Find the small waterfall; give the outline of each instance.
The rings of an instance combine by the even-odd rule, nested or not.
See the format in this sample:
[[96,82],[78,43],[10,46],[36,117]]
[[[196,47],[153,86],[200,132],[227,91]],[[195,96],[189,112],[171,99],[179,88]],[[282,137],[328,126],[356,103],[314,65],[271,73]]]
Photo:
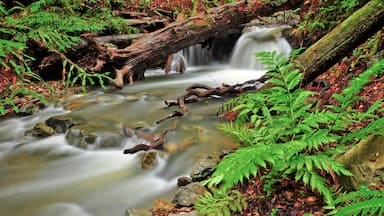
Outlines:
[[231,59],[230,64],[231,68],[242,69],[263,70],[263,65],[256,59],[255,53],[266,51],[275,51],[278,53],[284,53],[286,57],[288,57],[292,49],[288,42],[282,35],[282,31],[291,27],[286,25],[285,26],[271,27],[270,28],[264,27],[253,26],[247,29],[238,40],[234,48]]
[[165,73],[167,74],[171,72],[175,72],[182,73],[186,70],[187,64],[187,63],[183,55],[183,52],[181,51],[178,52],[173,54],[168,56],[168,57],[165,68]]
[[183,50],[183,54],[189,66],[193,66],[210,65],[212,62],[213,57],[212,54],[212,49],[207,48],[209,47],[204,47],[200,44],[198,44],[189,47]]

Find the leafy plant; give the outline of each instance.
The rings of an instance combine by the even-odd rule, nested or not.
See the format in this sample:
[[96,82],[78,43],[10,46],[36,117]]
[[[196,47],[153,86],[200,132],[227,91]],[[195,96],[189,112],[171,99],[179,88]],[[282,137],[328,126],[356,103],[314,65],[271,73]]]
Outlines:
[[[205,182],[209,187],[219,186],[224,191],[252,176],[262,174],[265,181],[265,188],[267,195],[272,194],[272,185],[278,181],[288,176],[293,176],[295,180],[310,186],[312,190],[317,191],[324,196],[325,202],[330,205],[333,201],[333,190],[326,183],[323,173],[343,175],[348,176],[352,174],[334,159],[344,149],[346,144],[353,144],[357,140],[365,139],[368,134],[384,134],[382,127],[383,119],[378,117],[375,113],[383,110],[380,106],[381,100],[377,101],[366,113],[360,113],[352,108],[352,104],[358,99],[356,95],[372,76],[383,72],[384,60],[379,62],[351,82],[350,87],[344,90],[342,94],[333,96],[340,102],[340,106],[329,106],[329,110],[319,110],[316,104],[311,104],[309,98],[316,93],[298,88],[303,75],[286,59],[274,52],[270,53],[264,52],[257,54],[269,71],[266,75],[270,77],[269,82],[274,86],[251,94],[244,94],[239,97],[228,102],[226,106],[240,111],[237,120],[233,123],[228,123],[219,127],[236,138],[244,145],[225,157],[220,163],[210,179]],[[373,121],[364,129],[350,131],[350,124],[370,117]],[[328,143],[338,143],[334,149],[328,149]],[[268,173],[261,173],[262,167]]]
[[333,203],[333,205],[341,206],[328,214],[330,215],[342,216],[345,215],[384,215],[384,191],[377,190],[373,190],[366,186],[361,185],[358,191],[349,192],[338,197]]
[[233,190],[229,192],[222,190],[218,190],[213,193],[214,194],[208,193],[204,198],[200,198],[195,206],[201,215],[214,216],[221,215],[226,216],[230,216],[232,212],[241,212],[242,209],[246,207],[246,203],[242,196],[240,192]]
[[[112,15],[112,9],[113,5],[122,5],[123,1],[119,0],[93,1],[55,0],[41,0],[32,2],[27,6],[18,4],[12,8],[7,9],[2,1],[0,1],[0,72],[7,71],[16,75],[18,85],[13,86],[21,89],[30,84],[29,79],[43,81],[37,74],[33,72],[30,66],[35,59],[25,53],[32,42],[46,49],[50,52],[59,54],[65,66],[63,69],[68,75],[64,78],[68,86],[80,83],[84,89],[87,84],[95,85],[97,81],[104,88],[104,80],[109,80],[109,73],[99,74],[89,73],[74,62],[70,61],[65,53],[80,42],[80,34],[89,32],[98,33],[131,33],[137,31],[135,28],[127,27],[126,20]],[[1,105],[0,110],[5,110],[5,106],[10,106],[15,107],[10,100],[12,100],[12,95],[11,91],[4,91],[0,96]],[[21,91],[27,94],[37,95],[29,91]]]

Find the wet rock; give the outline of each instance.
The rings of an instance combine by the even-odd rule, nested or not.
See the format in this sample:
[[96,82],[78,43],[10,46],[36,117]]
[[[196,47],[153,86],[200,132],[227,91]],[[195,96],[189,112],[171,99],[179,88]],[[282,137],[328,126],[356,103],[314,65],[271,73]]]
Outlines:
[[212,174],[220,160],[220,158],[218,154],[210,153],[210,154],[201,155],[194,163],[191,170],[190,176],[192,179],[192,181],[201,181],[206,179]]
[[74,126],[69,129],[66,135],[66,137],[68,144],[84,149],[96,149],[115,148],[120,147],[122,143],[123,137],[122,135],[109,132],[100,132],[87,125],[81,125],[77,126]]
[[145,152],[141,154],[139,156],[141,160],[141,165],[143,169],[149,169],[153,168],[157,165],[156,160],[157,152],[153,151],[149,152]]
[[190,211],[192,212],[187,212],[173,213],[168,214],[168,216],[198,216],[197,212],[195,211]]
[[352,172],[353,176],[349,177],[343,176],[340,177],[340,182],[346,190],[357,190],[360,184],[369,184],[373,183],[379,185],[384,185],[384,136],[380,136],[376,135],[378,136],[373,136],[366,140],[360,142],[355,146],[348,151],[342,156],[337,160],[340,162],[348,169]]
[[153,207],[153,212],[158,213],[168,213],[174,210],[175,209],[175,205],[174,204],[164,200],[155,200]]
[[193,206],[196,202],[198,197],[205,194],[207,191],[207,189],[199,183],[195,182],[179,188],[175,195],[174,199],[172,201],[176,206],[177,207],[188,207]]
[[151,211],[147,209],[134,208],[130,208],[126,210],[125,215],[126,216],[152,216],[152,212]]
[[182,176],[183,177],[179,177],[177,181],[177,185],[180,186],[185,186],[191,183],[192,183],[192,179],[191,178]]
[[35,104],[27,104],[23,106],[19,109],[18,115],[23,116],[33,115],[33,114],[37,113],[40,109],[39,105]]
[[43,123],[38,123],[34,125],[33,129],[27,131],[26,134],[27,135],[31,135],[37,137],[47,137],[52,135],[55,134],[55,130],[52,128]]
[[53,128],[57,133],[64,133],[70,128],[73,126],[78,125],[84,124],[86,122],[85,121],[81,116],[73,115],[62,115],[60,116],[55,116],[48,119],[47,119],[45,123],[49,126]]

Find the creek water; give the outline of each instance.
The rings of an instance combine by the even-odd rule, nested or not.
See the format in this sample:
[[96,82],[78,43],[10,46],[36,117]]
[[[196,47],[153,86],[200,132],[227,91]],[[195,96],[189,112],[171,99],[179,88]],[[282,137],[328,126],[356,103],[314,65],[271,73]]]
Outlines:
[[[233,69],[230,65],[221,64],[219,65],[196,68],[188,67],[185,74],[172,73],[166,76],[155,71],[148,71],[149,77],[130,86],[114,91],[95,90],[84,95],[80,94],[67,99],[58,105],[46,108],[31,116],[10,118],[0,122],[0,215],[25,216],[52,216],[66,215],[86,216],[123,215],[126,209],[132,207],[150,207],[155,199],[171,199],[177,188],[176,183],[178,177],[187,176],[194,161],[200,154],[234,147],[237,143],[217,129],[217,124],[225,122],[216,117],[216,112],[225,99],[217,97],[207,99],[195,104],[187,104],[190,111],[186,116],[170,119],[156,125],[156,121],[178,109],[177,107],[166,107],[163,100],[173,100],[185,92],[185,88],[194,83],[201,83],[213,86],[219,86],[223,83],[234,84],[262,76],[265,71]],[[96,147],[83,149],[73,146],[63,133],[44,138],[38,138],[26,134],[36,123],[43,122],[52,116],[78,115],[91,127],[100,134],[116,133],[122,135],[122,126],[132,128],[141,128],[149,133],[159,135],[163,129],[176,129],[167,134],[163,150],[153,150],[157,153],[155,166],[150,169],[142,169],[140,153],[128,155],[123,154],[123,149],[145,142],[136,137],[123,137],[117,146],[100,148]],[[269,44],[276,47],[271,49],[281,50],[279,43]],[[248,57],[248,61],[254,61],[253,55]],[[281,36],[278,40],[285,40]]]

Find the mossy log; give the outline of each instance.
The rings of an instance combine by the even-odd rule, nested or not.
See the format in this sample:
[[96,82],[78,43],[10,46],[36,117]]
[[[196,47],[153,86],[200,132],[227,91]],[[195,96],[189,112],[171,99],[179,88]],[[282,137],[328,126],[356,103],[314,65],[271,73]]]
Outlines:
[[336,63],[343,57],[348,55],[359,45],[365,41],[375,33],[384,27],[384,0],[372,0],[355,12],[330,32],[310,47],[295,60],[296,63],[304,73],[304,84],[309,83]]
[[304,1],[300,0],[291,0],[271,1],[267,4],[260,0],[246,1],[235,2],[211,9],[205,13],[197,15],[185,20],[173,23],[164,28],[148,34],[134,42],[129,46],[123,49],[119,49],[111,51],[109,56],[112,64],[117,65],[123,63],[123,67],[116,70],[114,83],[116,87],[122,87],[124,84],[124,78],[127,74],[132,83],[134,74],[138,79],[143,78],[144,69],[150,68],[167,58],[167,56],[178,51],[195,44],[201,43],[208,39],[224,33],[230,29],[241,28],[241,24],[247,23],[258,16],[269,16],[275,12],[298,7]]

